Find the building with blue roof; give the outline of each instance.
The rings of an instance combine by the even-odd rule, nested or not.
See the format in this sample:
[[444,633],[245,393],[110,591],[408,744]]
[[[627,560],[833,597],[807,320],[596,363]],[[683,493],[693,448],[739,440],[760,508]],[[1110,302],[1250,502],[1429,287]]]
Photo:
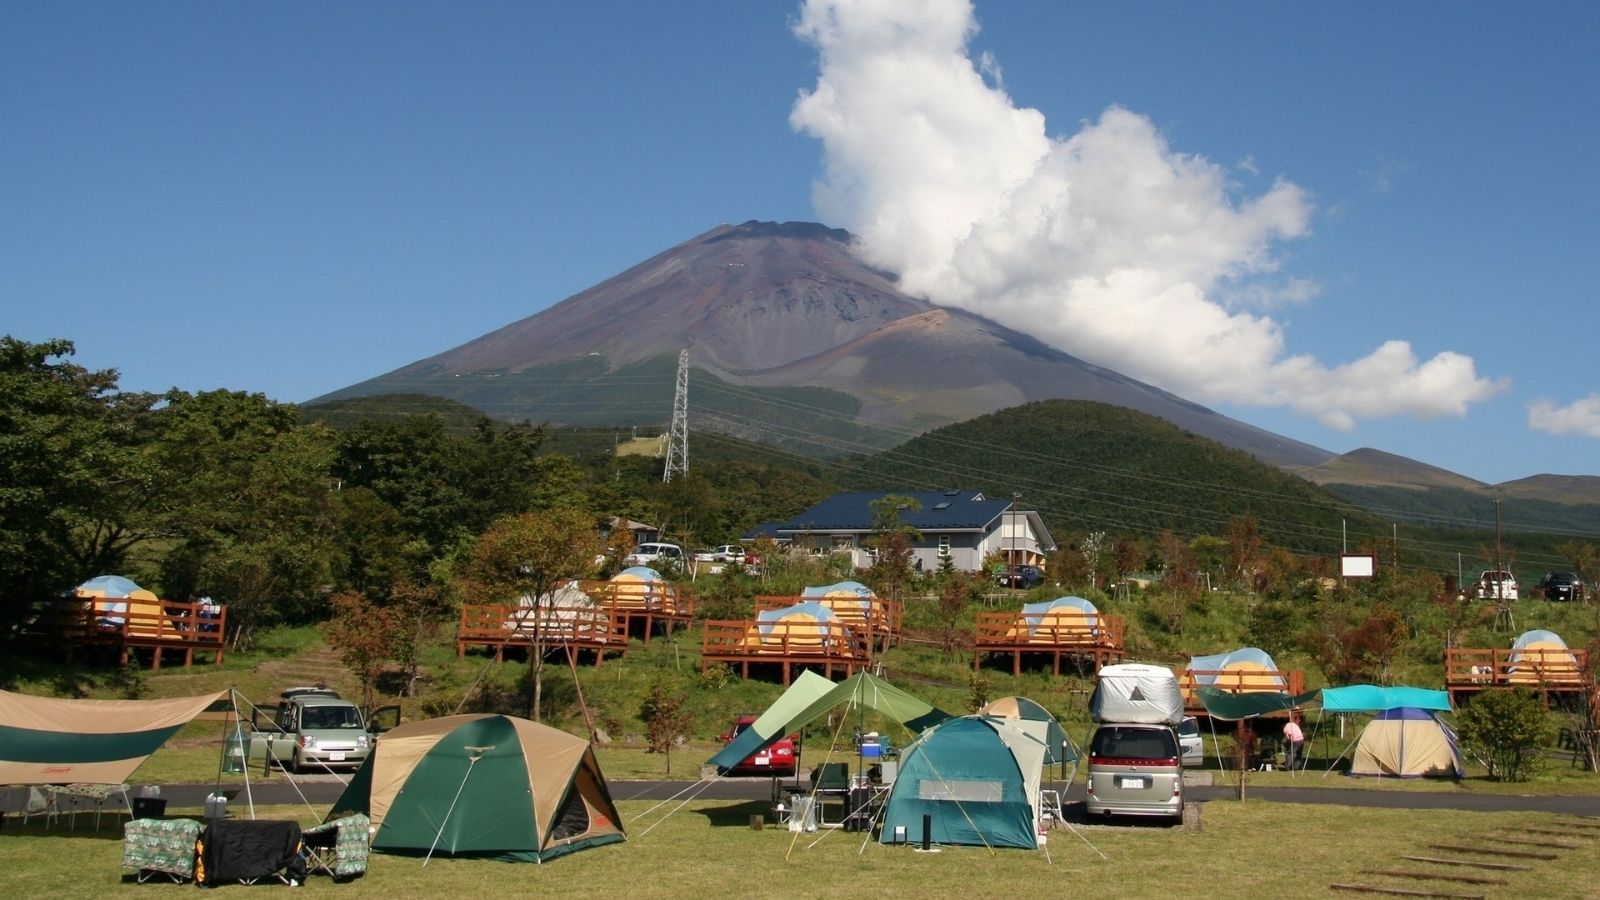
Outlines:
[[900,522],[917,530],[913,543],[913,566],[928,571],[938,569],[946,556],[956,570],[977,571],[992,553],[1005,561],[1007,566],[1043,565],[1044,556],[1057,548],[1037,511],[1014,509],[1012,500],[988,499],[983,493],[970,490],[938,491],[870,491],[837,493],[787,521],[764,523],[744,536],[748,541],[764,534],[813,554],[848,553],[855,568],[867,568],[873,563],[873,554],[866,542],[876,533],[872,504],[888,495],[901,496],[915,500],[916,506],[900,510]]

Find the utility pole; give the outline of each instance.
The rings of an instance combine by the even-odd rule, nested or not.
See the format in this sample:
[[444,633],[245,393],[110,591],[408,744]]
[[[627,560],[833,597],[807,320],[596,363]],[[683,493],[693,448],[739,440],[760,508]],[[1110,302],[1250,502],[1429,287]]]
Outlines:
[[675,472],[685,478],[688,473],[687,450],[687,401],[688,379],[688,349],[682,349],[679,354],[672,416],[668,439],[663,477],[663,482],[670,482]]

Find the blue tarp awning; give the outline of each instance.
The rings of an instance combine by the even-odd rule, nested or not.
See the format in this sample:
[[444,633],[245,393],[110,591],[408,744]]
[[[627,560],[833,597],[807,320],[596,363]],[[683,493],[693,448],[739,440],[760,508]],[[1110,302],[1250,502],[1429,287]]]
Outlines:
[[1447,691],[1407,687],[1388,687],[1366,684],[1334,688],[1326,688],[1321,691],[1322,708],[1326,712],[1372,712],[1402,708],[1412,708],[1446,712],[1452,711]]

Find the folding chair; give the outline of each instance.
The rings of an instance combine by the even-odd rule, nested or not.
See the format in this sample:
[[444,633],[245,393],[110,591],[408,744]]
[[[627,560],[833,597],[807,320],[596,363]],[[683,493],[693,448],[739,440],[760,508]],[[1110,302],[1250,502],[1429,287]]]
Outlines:
[[1051,828],[1063,821],[1063,816],[1059,791],[1044,789],[1040,791],[1040,813],[1041,823]]
[[190,819],[134,819],[124,824],[125,833],[122,866],[136,870],[138,883],[164,875],[173,882],[182,883],[195,877],[196,843],[201,831],[201,823]]
[[352,814],[302,831],[302,841],[307,873],[322,873],[337,881],[355,878],[365,873],[370,850],[369,837],[370,819],[364,814]]

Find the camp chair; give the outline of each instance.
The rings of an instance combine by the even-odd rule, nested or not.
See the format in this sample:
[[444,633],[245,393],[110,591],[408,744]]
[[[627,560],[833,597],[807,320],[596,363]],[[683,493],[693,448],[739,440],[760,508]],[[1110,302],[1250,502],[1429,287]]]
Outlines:
[[337,881],[357,877],[365,873],[369,852],[369,837],[370,819],[364,814],[352,814],[302,831],[302,838],[307,874],[322,873]]
[[191,819],[132,819],[124,825],[125,833],[122,866],[136,870],[138,883],[164,875],[174,882],[181,883],[195,877],[196,843],[201,831],[201,823]]
[[840,762],[822,763],[812,770],[810,778],[816,798],[819,824],[828,824],[825,813],[827,803],[830,798],[838,798],[842,806],[840,821],[842,822],[844,812],[848,811],[848,801],[851,785],[851,781],[848,763]]

